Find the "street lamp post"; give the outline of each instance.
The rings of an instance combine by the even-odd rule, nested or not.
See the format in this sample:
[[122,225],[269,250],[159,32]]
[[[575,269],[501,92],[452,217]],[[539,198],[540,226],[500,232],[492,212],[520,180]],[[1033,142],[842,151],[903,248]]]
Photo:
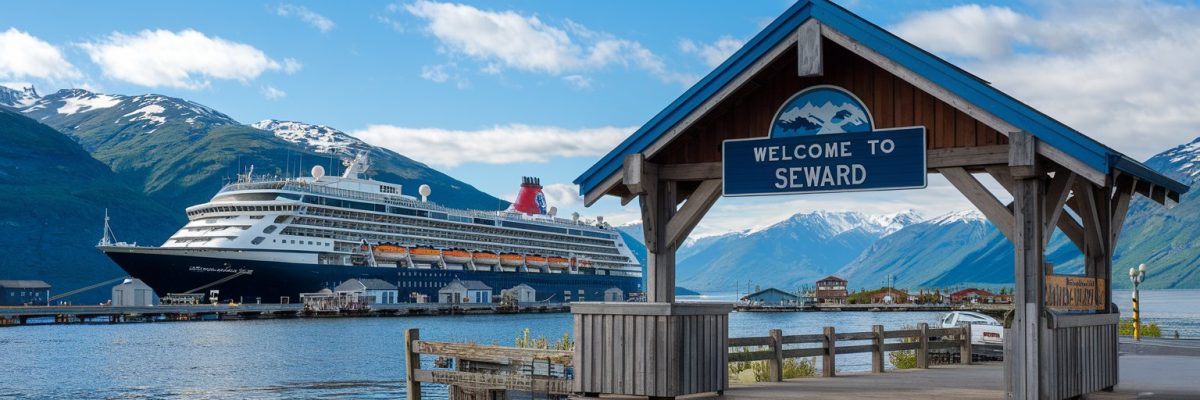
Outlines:
[[1133,333],[1134,341],[1140,341],[1140,327],[1139,304],[1139,284],[1144,280],[1146,273],[1146,264],[1141,264],[1136,268],[1130,268],[1129,273],[1130,278],[1133,285],[1132,299]]

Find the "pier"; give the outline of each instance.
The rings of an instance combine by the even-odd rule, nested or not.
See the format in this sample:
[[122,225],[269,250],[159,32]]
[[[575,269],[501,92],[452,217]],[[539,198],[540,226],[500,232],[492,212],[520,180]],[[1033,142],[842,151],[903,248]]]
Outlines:
[[52,323],[114,323],[170,321],[272,319],[277,318],[383,317],[404,316],[473,314],[508,313],[563,313],[569,311],[568,305],[560,303],[523,303],[516,306],[502,306],[498,304],[442,303],[403,303],[395,304],[371,305],[363,309],[318,312],[305,309],[303,304],[219,304],[134,306],[34,306],[0,307],[0,326],[17,326],[53,318]]

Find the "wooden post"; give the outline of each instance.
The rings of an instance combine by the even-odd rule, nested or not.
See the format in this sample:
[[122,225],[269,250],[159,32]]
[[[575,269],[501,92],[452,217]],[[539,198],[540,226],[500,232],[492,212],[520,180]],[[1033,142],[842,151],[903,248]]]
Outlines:
[[831,377],[835,376],[836,360],[836,341],[835,330],[833,326],[824,327],[824,338],[823,343],[825,351],[823,359],[823,365],[822,372],[824,377]]
[[768,361],[769,377],[771,382],[782,382],[784,378],[783,375],[783,354],[782,331],[779,329],[772,329],[769,331],[770,345],[773,352],[772,358]]
[[885,354],[884,350],[885,346],[885,337],[883,325],[873,325],[872,330],[874,334],[873,345],[874,343],[874,349],[872,353],[872,372],[879,373],[883,373],[885,369],[884,364]]
[[972,360],[972,328],[970,324],[967,324],[962,327],[962,339],[963,341],[960,348],[960,363],[965,364],[970,364]]
[[928,359],[929,351],[929,343],[928,324],[923,322],[919,324],[920,335],[919,340],[919,348],[917,352],[917,368],[926,369],[929,367]]
[[419,340],[419,329],[415,328],[410,328],[405,330],[406,378],[406,391],[408,400],[420,400],[421,396],[420,389],[420,382],[416,381],[415,376],[415,372],[419,369],[420,363],[420,358],[419,354],[414,352],[414,342]]
[[1007,378],[1013,382],[1014,392],[1009,394],[1011,399],[1018,400],[1043,398],[1041,388],[1049,382],[1041,382],[1051,371],[1045,371],[1041,349],[1041,332],[1042,328],[1044,273],[1043,261],[1044,255],[1043,239],[1042,208],[1044,204],[1044,190],[1037,164],[1036,139],[1026,132],[1014,132],[1009,135],[1010,145],[1009,164],[1014,180],[1014,228],[1012,238],[1015,252],[1014,261],[1015,280],[1013,334],[1013,357],[1005,361],[1011,364],[1011,375]]

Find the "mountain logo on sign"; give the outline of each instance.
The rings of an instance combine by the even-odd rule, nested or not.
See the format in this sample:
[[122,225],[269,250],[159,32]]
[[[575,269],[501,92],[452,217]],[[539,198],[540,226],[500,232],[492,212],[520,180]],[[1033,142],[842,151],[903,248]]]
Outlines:
[[851,93],[839,87],[828,85],[821,85],[806,89],[789,98],[776,114],[771,127],[770,137],[787,137],[828,134],[862,132],[869,132],[873,130],[873,120],[863,103]]

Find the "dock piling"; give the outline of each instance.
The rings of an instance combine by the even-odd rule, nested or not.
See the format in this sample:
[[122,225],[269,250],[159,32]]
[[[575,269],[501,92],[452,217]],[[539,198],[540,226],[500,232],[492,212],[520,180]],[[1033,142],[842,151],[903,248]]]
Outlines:
[[966,324],[963,328],[962,335],[962,342],[960,348],[960,363],[965,364],[970,364],[972,361],[972,331],[971,333],[972,328],[970,324]]
[[420,382],[416,380],[415,374],[420,364],[420,355],[414,351],[414,342],[419,340],[419,330],[416,328],[407,328],[405,332],[406,375],[406,391],[408,400],[420,400],[421,396],[420,389]]

